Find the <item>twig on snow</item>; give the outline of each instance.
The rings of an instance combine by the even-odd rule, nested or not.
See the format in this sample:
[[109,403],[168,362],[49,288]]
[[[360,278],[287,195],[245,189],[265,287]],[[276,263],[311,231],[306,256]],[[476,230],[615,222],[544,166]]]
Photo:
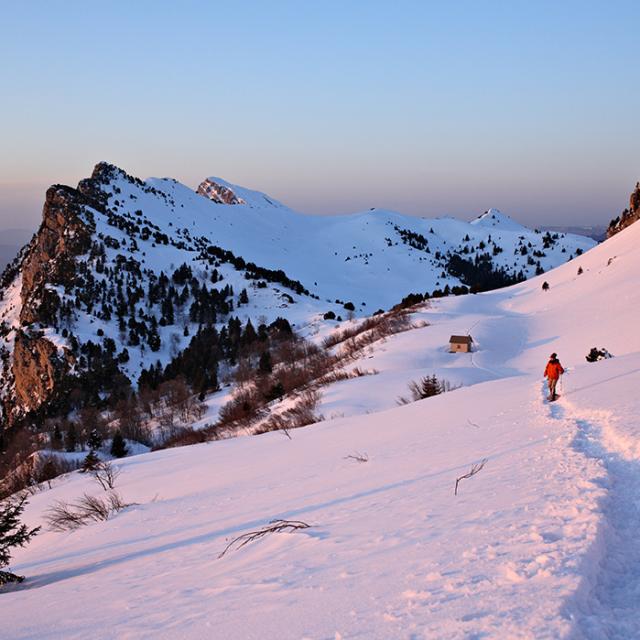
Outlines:
[[233,539],[219,555],[218,559],[222,558],[232,547],[238,543],[236,548],[239,549],[247,544],[272,533],[277,533],[287,531],[291,531],[309,528],[311,525],[301,521],[291,521],[278,519],[269,522],[269,524],[261,529],[243,534]]
[[369,459],[367,453],[361,454],[359,452],[355,452],[355,454],[351,454],[344,457],[345,460],[350,459],[351,459],[357,462],[362,463],[368,462]]
[[467,474],[461,476],[456,479],[455,486],[454,495],[458,496],[457,495],[459,482],[464,479],[470,478],[478,473],[483,469],[488,459],[484,458],[478,463],[473,464],[470,470]]

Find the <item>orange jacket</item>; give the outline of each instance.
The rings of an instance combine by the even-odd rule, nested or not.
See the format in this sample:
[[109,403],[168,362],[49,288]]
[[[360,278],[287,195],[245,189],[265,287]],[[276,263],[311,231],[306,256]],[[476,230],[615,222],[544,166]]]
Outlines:
[[552,379],[558,379],[560,375],[564,373],[564,369],[558,360],[550,360],[547,364],[545,369],[544,376]]

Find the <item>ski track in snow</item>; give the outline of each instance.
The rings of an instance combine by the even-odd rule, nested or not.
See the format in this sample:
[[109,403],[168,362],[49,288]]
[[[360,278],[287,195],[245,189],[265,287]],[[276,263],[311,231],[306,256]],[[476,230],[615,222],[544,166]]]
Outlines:
[[605,432],[614,428],[611,424],[612,417],[605,412],[581,412],[555,403],[550,410],[554,419],[571,421],[575,425],[576,433],[573,445],[580,452],[602,463],[608,474],[607,495],[603,502],[600,529],[593,553],[587,556],[589,565],[585,574],[584,583],[579,589],[574,602],[568,606],[569,613],[575,622],[570,638],[574,640],[632,639],[640,637],[640,552],[640,460],[636,458],[626,459],[622,452],[608,448],[603,441]]

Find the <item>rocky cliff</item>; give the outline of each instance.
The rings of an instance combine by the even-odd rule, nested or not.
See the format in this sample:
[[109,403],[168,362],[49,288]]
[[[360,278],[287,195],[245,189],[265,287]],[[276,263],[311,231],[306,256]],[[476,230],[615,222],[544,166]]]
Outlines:
[[635,188],[630,197],[629,208],[625,209],[622,213],[611,221],[607,230],[607,237],[611,237],[628,226],[640,219],[640,183],[637,183]]
[[19,289],[20,307],[16,325],[12,331],[5,322],[3,332],[12,351],[11,358],[5,357],[3,371],[7,379],[3,381],[5,388],[0,396],[0,414],[9,426],[50,399],[57,385],[71,369],[74,359],[69,350],[59,346],[42,330],[49,326],[59,310],[60,300],[57,289],[67,287],[73,282],[76,275],[75,257],[86,253],[91,245],[92,234],[95,229],[92,210],[102,207],[96,199],[76,189],[61,185],[54,185],[46,192],[42,222],[36,235],[24,253],[19,266],[21,285]]

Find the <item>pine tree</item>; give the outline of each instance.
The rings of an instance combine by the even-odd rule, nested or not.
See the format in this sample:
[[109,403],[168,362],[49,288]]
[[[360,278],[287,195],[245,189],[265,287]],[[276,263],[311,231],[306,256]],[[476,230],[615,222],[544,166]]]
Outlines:
[[264,351],[260,357],[258,371],[263,374],[268,374],[272,372],[272,367],[271,356],[269,351]]
[[76,450],[77,442],[77,434],[76,429],[74,423],[70,423],[65,435],[65,448],[67,452],[73,452]]
[[94,450],[90,450],[82,463],[81,472],[85,473],[96,469],[100,462],[100,460]]
[[94,451],[99,449],[102,445],[102,437],[95,428],[90,432],[87,442],[90,449]]
[[[28,527],[20,522],[20,517],[26,505],[26,496],[22,496],[16,499],[6,501],[3,506],[0,506],[0,568],[8,566],[11,554],[11,548],[24,546],[39,532],[40,526],[29,530]],[[24,578],[16,575],[10,572],[0,570],[0,586],[10,582],[21,582]]]
[[125,457],[128,453],[128,449],[125,441],[119,429],[114,435],[112,441],[110,452],[113,457],[120,458]]
[[547,281],[545,281],[542,285],[542,290],[545,291],[549,290],[549,285]]
[[54,428],[53,432],[51,436],[51,445],[52,449],[57,450],[61,450],[63,443],[63,437],[62,433],[58,424],[56,424]]

